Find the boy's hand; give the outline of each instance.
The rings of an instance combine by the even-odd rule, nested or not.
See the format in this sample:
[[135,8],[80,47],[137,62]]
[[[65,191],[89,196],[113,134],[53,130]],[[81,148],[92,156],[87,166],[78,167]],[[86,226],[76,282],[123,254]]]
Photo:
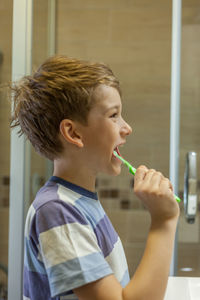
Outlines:
[[153,169],[148,169],[144,166],[140,166],[137,170],[135,175],[134,186],[134,193],[138,196],[150,213],[152,218],[152,222],[161,223],[167,220],[172,219],[177,219],[179,215],[179,206],[174,196],[173,189],[171,182],[166,178],[159,172],[158,172]]

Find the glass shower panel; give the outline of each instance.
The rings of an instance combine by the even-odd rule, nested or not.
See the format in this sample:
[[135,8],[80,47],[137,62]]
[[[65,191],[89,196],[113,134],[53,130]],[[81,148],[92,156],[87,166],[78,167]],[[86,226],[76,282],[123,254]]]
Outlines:
[[8,261],[8,232],[9,210],[9,204],[10,164],[10,131],[9,127],[10,109],[10,103],[8,100],[8,91],[6,87],[11,80],[11,73],[12,29],[12,0],[1,0],[0,5],[0,138],[1,142],[0,151],[0,299],[7,299],[7,283]]
[[[57,14],[56,43],[57,53],[88,60],[101,61],[109,64],[120,81],[123,95],[123,116],[133,128],[133,134],[127,139],[127,143],[121,151],[124,157],[135,165],[145,164],[150,168],[156,168],[169,177],[169,138],[170,116],[170,87],[171,53],[171,15],[172,11],[171,0],[161,2],[156,0],[148,1],[144,0],[132,1],[108,0],[104,1],[76,0],[71,1],[57,0]],[[111,219],[123,242],[127,257],[131,276],[133,274],[143,252],[145,240],[150,221],[148,213],[132,193],[133,177],[123,168],[119,177],[98,176],[97,184],[100,200]]]
[[[199,119],[200,113],[200,62],[200,42],[199,38],[200,34],[200,2],[197,0],[187,1],[189,0],[183,0],[182,17],[182,46],[181,69],[181,95],[180,126],[180,153],[179,184],[180,195],[183,194],[185,166],[186,162],[186,156],[188,152],[193,151],[197,153],[197,176],[198,180],[197,185],[197,194],[199,199],[200,161],[200,123]],[[196,276],[200,277],[200,207],[197,203],[197,212],[194,224],[187,223],[184,213],[184,208],[182,203],[178,237],[179,242],[178,247],[178,276]]]
[[[49,53],[48,48],[48,7],[50,1],[46,0],[43,1],[35,0],[33,2],[33,29],[32,52],[32,68],[34,72],[43,61],[47,58]],[[29,204],[33,201],[36,194],[39,189],[44,183],[48,174],[48,163],[46,159],[35,152],[34,148],[31,145],[30,150],[30,165],[31,163],[30,170],[30,202]]]

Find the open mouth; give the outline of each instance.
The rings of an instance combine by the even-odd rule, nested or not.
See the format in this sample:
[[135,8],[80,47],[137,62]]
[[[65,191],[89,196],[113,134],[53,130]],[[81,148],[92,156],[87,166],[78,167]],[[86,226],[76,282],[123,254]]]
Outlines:
[[122,157],[122,156],[119,150],[119,146],[118,146],[116,147],[115,147],[114,151],[116,151],[118,155]]

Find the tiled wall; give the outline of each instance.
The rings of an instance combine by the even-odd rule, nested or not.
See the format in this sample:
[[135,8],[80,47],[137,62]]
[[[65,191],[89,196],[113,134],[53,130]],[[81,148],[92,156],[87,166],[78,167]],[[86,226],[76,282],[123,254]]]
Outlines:
[[101,1],[101,5],[98,1],[70,1],[58,0],[58,7],[57,34],[57,52],[80,58],[92,60],[103,61],[109,64],[121,82],[123,94],[123,114],[134,130],[132,136],[128,138],[127,146],[123,149],[123,154],[137,166],[141,163],[162,170],[167,176],[168,170],[169,132],[170,78],[170,61],[171,47],[170,43],[171,35],[171,1],[165,1],[165,4],[160,5],[157,1],[152,1],[148,4],[143,1]]
[[[2,58],[0,61],[0,87],[10,82],[11,78],[11,56],[12,34],[12,0],[2,0],[0,3],[0,51]],[[9,176],[10,152],[10,133],[8,120],[10,115],[10,104],[7,98],[7,93],[6,89],[0,89],[0,142],[1,140],[0,147],[0,188],[3,184],[3,177]]]
[[[9,208],[9,183],[10,161],[10,131],[9,126],[10,108],[10,104],[7,97],[7,89],[3,88],[4,89],[0,89],[0,263],[1,267],[0,270],[0,299],[6,295],[6,287],[7,277],[5,273],[2,268],[7,267],[8,255],[8,230]],[[0,3],[0,87],[4,86],[10,82],[11,78],[11,67],[12,23],[12,0],[1,0]]]

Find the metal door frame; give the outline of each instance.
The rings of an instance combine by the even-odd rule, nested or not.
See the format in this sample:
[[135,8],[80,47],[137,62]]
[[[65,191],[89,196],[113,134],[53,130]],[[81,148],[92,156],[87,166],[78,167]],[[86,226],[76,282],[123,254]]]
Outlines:
[[[181,29],[182,25],[181,21],[182,9],[182,0],[172,0],[172,33],[171,56],[171,96],[170,119],[170,162],[169,169],[170,179],[173,185],[175,194],[178,195],[178,188],[179,166],[179,152],[180,130],[180,82],[181,60]],[[177,232],[176,234],[175,243],[174,248],[170,271],[170,276],[175,276],[177,272],[177,263],[178,241]]]

